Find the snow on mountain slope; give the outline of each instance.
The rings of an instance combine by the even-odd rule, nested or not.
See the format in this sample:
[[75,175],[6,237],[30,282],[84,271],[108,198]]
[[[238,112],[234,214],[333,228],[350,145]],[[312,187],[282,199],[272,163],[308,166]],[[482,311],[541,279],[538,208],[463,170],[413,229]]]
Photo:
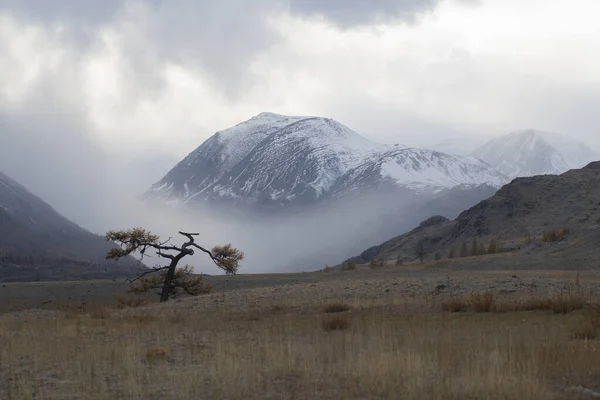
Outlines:
[[508,178],[477,158],[452,155],[426,149],[397,147],[374,153],[362,164],[349,172],[341,179],[336,191],[343,194],[362,189],[361,185],[378,186],[383,184],[410,189],[416,192],[436,192],[446,189],[463,185],[479,185],[486,184],[495,187],[499,187],[508,182]]
[[329,195],[338,196],[358,190],[376,187],[384,183],[419,191],[427,190],[434,191],[463,184],[480,184],[501,185],[508,180],[483,161],[474,158],[455,156],[428,150],[378,144],[368,140],[345,126],[331,119],[312,117],[291,117],[268,113],[263,113],[232,128],[215,134],[189,155],[147,192],[147,196],[156,196],[176,203],[202,200],[244,202],[252,202],[260,204],[295,205],[309,204]]
[[599,157],[583,144],[563,135],[554,133],[529,129],[515,132],[493,140],[475,150],[472,155],[485,161],[495,167],[501,172],[512,178],[549,174],[559,175],[571,169],[581,168]]

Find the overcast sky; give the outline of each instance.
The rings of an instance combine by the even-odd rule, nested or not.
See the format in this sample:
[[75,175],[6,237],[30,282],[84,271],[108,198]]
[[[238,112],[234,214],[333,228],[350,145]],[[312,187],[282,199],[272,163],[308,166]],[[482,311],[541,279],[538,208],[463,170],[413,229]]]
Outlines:
[[93,231],[105,230],[111,210],[120,199],[142,191],[217,130],[224,129],[264,111],[296,115],[330,116],[375,141],[428,146],[451,140],[456,148],[469,148],[495,136],[528,127],[565,133],[600,151],[600,0],[237,0],[170,1],[0,0],[0,169],[19,180],[66,215]]

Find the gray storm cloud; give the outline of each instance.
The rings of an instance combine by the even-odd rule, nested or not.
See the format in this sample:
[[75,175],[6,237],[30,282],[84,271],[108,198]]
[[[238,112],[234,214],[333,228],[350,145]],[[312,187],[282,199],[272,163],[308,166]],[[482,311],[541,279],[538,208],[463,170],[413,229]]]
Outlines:
[[290,0],[290,8],[293,13],[309,16],[320,15],[343,27],[351,27],[370,24],[374,22],[387,22],[391,20],[414,21],[416,15],[432,10],[441,0],[330,0],[326,1],[316,0]]

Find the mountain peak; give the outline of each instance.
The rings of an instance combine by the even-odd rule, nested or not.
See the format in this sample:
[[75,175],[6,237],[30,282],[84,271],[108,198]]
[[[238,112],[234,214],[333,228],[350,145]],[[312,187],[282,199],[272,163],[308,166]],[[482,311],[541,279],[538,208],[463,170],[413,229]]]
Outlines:
[[501,137],[492,140],[475,150],[472,154],[493,166],[506,175],[513,178],[547,174],[558,175],[563,173],[570,169],[580,168],[597,159],[596,155],[582,143],[575,140],[571,137],[562,134],[529,128],[513,132]]
[[422,149],[413,149],[400,145],[385,145],[371,141],[331,118],[290,116],[264,112],[250,119],[216,134],[202,144],[149,190],[150,195],[176,202],[206,200],[217,203],[228,202],[250,204],[283,206],[290,205],[307,205],[319,202],[324,198],[334,198],[376,190],[386,187],[396,190],[400,188],[421,192],[434,191],[462,184],[503,184],[508,179],[485,163],[475,158],[454,156]]

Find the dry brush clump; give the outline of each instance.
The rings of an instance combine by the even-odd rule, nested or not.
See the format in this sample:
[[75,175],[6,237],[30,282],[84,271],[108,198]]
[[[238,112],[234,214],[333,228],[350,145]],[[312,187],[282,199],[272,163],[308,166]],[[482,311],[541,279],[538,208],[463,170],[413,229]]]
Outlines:
[[326,331],[343,331],[349,329],[351,325],[350,317],[346,315],[342,315],[336,314],[323,318],[322,323],[322,328]]
[[357,269],[357,267],[356,263],[352,262],[344,262],[342,265],[341,270],[344,271],[353,271]]
[[534,297],[525,299],[513,300],[500,300],[492,293],[486,292],[484,293],[473,293],[469,295],[457,295],[449,297],[443,300],[441,304],[442,311],[451,312],[462,312],[470,310],[480,313],[486,313],[490,312],[499,313],[530,311],[551,311],[556,314],[567,314],[582,309],[588,305],[588,301],[581,295],[576,293],[566,293],[549,296]]
[[550,243],[558,242],[564,240],[566,236],[570,233],[570,229],[567,227],[565,227],[559,230],[548,231],[543,233],[542,238],[543,242]]
[[459,295],[457,296],[452,296],[443,300],[441,303],[441,308],[443,311],[456,313],[457,312],[462,312],[467,311],[469,303],[468,299],[465,296]]
[[493,293],[487,292],[485,293],[475,293],[470,295],[469,302],[476,312],[492,312],[495,304],[495,299]]

